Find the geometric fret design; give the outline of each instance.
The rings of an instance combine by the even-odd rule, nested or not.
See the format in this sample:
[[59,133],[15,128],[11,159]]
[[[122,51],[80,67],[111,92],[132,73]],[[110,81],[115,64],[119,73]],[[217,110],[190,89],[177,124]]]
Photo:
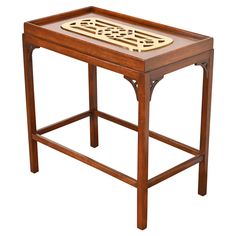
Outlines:
[[139,52],[143,52],[163,47],[169,45],[174,41],[171,38],[157,34],[147,31],[142,30],[122,24],[118,24],[118,23],[102,19],[96,18],[83,18],[85,19],[80,19],[64,23],[61,26],[62,29],[87,36],[120,46],[129,50]]

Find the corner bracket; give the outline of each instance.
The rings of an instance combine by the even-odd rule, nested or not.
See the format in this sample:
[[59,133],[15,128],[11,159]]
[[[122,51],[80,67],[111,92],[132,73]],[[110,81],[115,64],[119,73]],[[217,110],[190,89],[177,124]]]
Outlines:
[[201,62],[195,63],[195,66],[201,66],[203,68],[204,72],[206,72],[207,74],[208,70],[208,62],[204,61],[205,62]]
[[[156,79],[152,79],[150,83],[150,102],[151,100],[152,96],[155,86],[159,83],[157,82],[161,82],[159,81],[165,77],[163,76],[161,77]],[[134,89],[136,96],[137,102],[138,100],[138,85],[137,81],[128,77],[124,76],[125,79],[130,82],[132,86]]]

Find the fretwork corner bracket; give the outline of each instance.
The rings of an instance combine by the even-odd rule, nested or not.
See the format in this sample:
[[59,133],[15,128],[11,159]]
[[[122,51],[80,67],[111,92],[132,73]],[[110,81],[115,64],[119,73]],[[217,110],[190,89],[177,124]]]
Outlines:
[[[136,96],[137,102],[138,100],[138,84],[136,80],[129,78],[125,76],[124,77],[125,79],[130,82],[132,86],[134,89]],[[157,79],[151,80],[150,87],[150,100],[151,102],[152,95],[155,87],[158,83],[158,81],[159,83],[161,79],[162,80],[164,76],[161,77]]]
[[204,61],[205,62],[201,62],[195,63],[195,66],[201,66],[203,68],[204,72],[206,72],[207,74],[208,70],[208,62]]

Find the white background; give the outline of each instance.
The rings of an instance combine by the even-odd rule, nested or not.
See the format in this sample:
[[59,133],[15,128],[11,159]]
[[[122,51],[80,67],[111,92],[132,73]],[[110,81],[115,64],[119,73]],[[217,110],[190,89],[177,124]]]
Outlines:
[[[46,235],[159,235],[236,235],[235,214],[236,210],[235,173],[235,91],[235,8],[232,1],[207,1],[203,0],[193,1],[182,0],[176,1],[107,1],[74,1],[70,0],[50,1],[35,1],[24,0],[2,2],[0,6],[1,33],[0,42],[1,73],[0,86],[0,106],[1,110],[0,127],[1,134],[0,159],[0,236],[31,235],[37,236]],[[34,175],[29,171],[26,117],[21,39],[24,21],[83,7],[93,5],[185,29],[214,37],[215,58],[212,108],[208,194],[205,198],[197,195],[197,182],[198,168],[195,166],[150,189],[149,198],[148,229],[143,231],[136,229],[136,189],[101,172],[39,144],[39,154],[40,172]],[[38,128],[88,109],[87,64],[43,49],[34,51],[34,66]],[[150,127],[154,130],[198,148],[199,137],[201,86],[202,71],[200,67],[192,66],[168,75],[157,86],[152,97]],[[137,134],[107,121],[99,120],[100,146],[94,149],[89,146],[89,123],[87,118],[81,121],[46,135],[51,138],[97,160],[136,178],[136,154]],[[137,104],[132,86],[120,75],[98,68],[98,81],[99,109],[127,120],[137,123]],[[185,160],[191,156],[174,148],[150,139],[150,177],[155,175]]]

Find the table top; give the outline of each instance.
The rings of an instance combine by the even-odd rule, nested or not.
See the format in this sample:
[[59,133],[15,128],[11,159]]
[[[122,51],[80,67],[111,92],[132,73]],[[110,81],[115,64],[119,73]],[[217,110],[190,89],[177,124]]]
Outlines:
[[[39,38],[80,52],[90,56],[95,57],[130,68],[137,71],[146,72],[151,71],[155,69],[187,58],[207,51],[213,49],[213,38],[176,28],[129,16],[95,7],[88,7],[72,11],[27,22],[26,21],[24,29],[25,34],[29,34]],[[120,26],[120,25],[143,32],[147,32],[154,35],[159,35],[169,40],[168,45],[162,46],[155,49],[144,51],[133,49],[129,50],[121,45],[116,45],[113,43],[76,32],[66,30],[62,26],[77,20],[80,21],[83,19],[94,19],[96,18]]]

